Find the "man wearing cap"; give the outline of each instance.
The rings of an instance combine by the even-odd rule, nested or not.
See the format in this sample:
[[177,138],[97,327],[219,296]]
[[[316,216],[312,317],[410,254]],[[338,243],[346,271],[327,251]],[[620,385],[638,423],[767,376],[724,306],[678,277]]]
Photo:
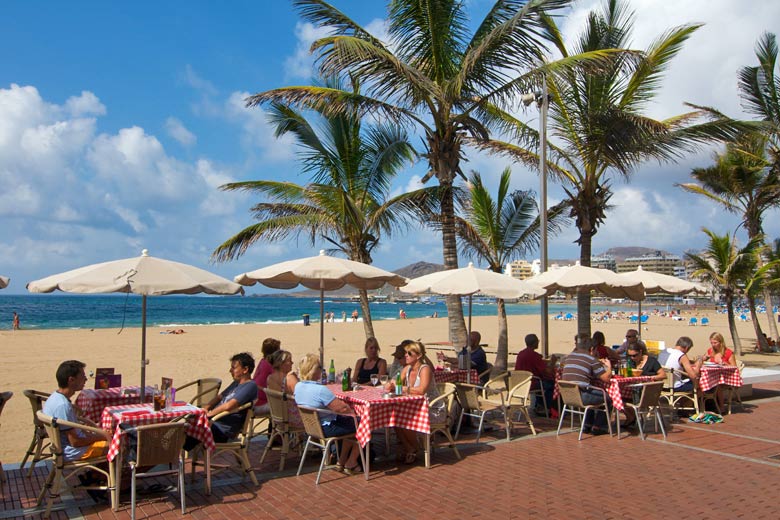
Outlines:
[[390,379],[394,381],[402,369],[405,364],[405,346],[413,342],[412,340],[404,340],[401,344],[397,345],[393,354],[393,361],[388,370],[388,375]]

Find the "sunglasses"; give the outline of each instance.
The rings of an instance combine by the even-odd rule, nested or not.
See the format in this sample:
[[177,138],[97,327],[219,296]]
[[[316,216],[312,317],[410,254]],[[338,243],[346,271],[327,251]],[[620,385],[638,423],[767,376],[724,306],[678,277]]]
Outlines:
[[636,353],[634,354],[629,354],[629,357],[641,357],[641,353]]
[[635,338],[638,336],[636,335],[626,335],[625,337],[629,339],[631,338]]

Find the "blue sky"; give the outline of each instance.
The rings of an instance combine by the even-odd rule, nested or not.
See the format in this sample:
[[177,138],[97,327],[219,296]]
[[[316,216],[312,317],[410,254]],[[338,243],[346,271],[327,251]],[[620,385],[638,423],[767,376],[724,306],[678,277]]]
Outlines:
[[[321,244],[310,247],[306,241],[255,245],[240,261],[209,265],[209,255],[218,244],[251,222],[248,209],[254,200],[244,195],[217,191],[217,186],[230,181],[260,178],[288,179],[302,183],[291,142],[275,140],[261,110],[244,108],[243,99],[249,94],[280,86],[309,83],[312,68],[307,46],[321,31],[301,22],[286,0],[215,2],[5,2],[0,27],[0,273],[13,278],[7,293],[22,293],[27,281],[94,262],[136,256],[145,247],[154,255],[198,265],[228,277],[278,261],[316,253]],[[683,100],[714,106],[733,116],[741,116],[736,91],[736,69],[754,63],[753,45],[762,31],[780,32],[780,3],[753,2],[748,10],[729,0],[672,2],[637,0],[630,3],[637,13],[634,47],[644,47],[667,27],[690,22],[705,22],[672,66],[652,114],[663,117],[683,112]],[[656,247],[676,252],[703,245],[702,225],[721,232],[735,228],[737,220],[710,204],[674,188],[672,183],[688,181],[691,166],[708,164],[710,151],[704,151],[675,165],[646,164],[628,184],[615,180],[614,208],[594,240],[594,253],[622,244]],[[441,262],[440,238],[432,232],[423,230],[386,242],[375,256],[375,265],[392,270],[417,260]],[[384,2],[334,0],[334,4],[374,31],[381,34]],[[499,159],[473,155],[467,166],[494,182],[507,163]],[[550,241],[551,258],[578,256],[573,227]],[[564,34],[574,37],[593,1],[578,2],[562,23]],[[537,175],[514,167],[513,187],[538,189]],[[395,191],[414,188],[423,168],[417,165],[399,176]],[[769,216],[766,230],[771,237],[780,236],[775,212]],[[484,13],[488,1],[466,1],[469,13]],[[551,204],[562,196],[559,187],[550,186]]]

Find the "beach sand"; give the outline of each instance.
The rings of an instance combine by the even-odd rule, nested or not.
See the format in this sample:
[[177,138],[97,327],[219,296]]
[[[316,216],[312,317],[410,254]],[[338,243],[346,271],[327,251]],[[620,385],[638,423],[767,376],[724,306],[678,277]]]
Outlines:
[[[59,362],[68,359],[79,359],[87,364],[87,372],[98,367],[115,367],[125,385],[139,384],[140,375],[140,329],[126,329],[119,334],[117,329],[43,330],[0,331],[0,367],[2,375],[0,391],[11,390],[15,395],[6,406],[0,421],[0,460],[9,463],[21,461],[32,437],[31,407],[21,391],[28,388],[51,392],[56,386],[54,375]],[[306,327],[296,324],[189,326],[184,334],[161,334],[165,329],[149,328],[147,338],[147,384],[159,383],[161,377],[173,377],[175,387],[200,377],[221,377],[225,385],[229,379],[229,358],[234,353],[248,351],[259,359],[262,340],[269,336],[281,339],[283,348],[292,352],[296,364],[306,352],[317,353],[319,342],[319,323]],[[694,340],[693,356],[705,353],[709,334],[719,330],[731,344],[725,315],[713,312],[684,313],[685,322],[652,315],[641,331],[644,339],[664,340],[669,347],[679,336],[688,335]],[[382,349],[381,355],[387,359],[393,351],[392,346],[407,338],[430,342],[447,341],[447,318],[421,318],[417,319],[376,321],[373,325]],[[362,353],[365,337],[362,323],[325,323],[325,365],[333,358],[338,371],[353,366]],[[539,315],[509,316],[509,352],[515,353],[524,347],[523,336],[529,332],[539,333]],[[559,321],[550,319],[550,353],[567,353],[571,351],[577,321]],[[592,331],[599,330],[605,333],[608,345],[621,343],[629,324],[627,320],[613,320],[607,323],[592,323]],[[489,352],[495,348],[498,331],[496,317],[478,317],[473,319],[473,328],[480,331]],[[748,365],[770,366],[780,363],[780,355],[749,354],[744,359]],[[754,335],[752,323],[738,323],[745,353],[753,350]],[[709,315],[710,326],[688,327],[688,317]],[[436,348],[429,348],[429,357],[435,361]],[[493,362],[496,356],[488,352],[488,361]],[[510,354],[510,369],[514,363],[514,355]],[[90,378],[88,388],[94,384]]]

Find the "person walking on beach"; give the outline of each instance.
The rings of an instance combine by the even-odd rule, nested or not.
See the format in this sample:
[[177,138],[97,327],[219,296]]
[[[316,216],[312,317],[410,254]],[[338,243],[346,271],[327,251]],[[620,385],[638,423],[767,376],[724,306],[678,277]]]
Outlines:
[[347,316],[346,311],[342,311],[342,320],[345,324],[347,321]]
[[357,322],[359,314],[357,309],[354,309],[351,316],[353,322]]
[[13,312],[13,316],[12,329],[15,330],[19,330],[20,328],[20,321],[19,316],[17,312]]

